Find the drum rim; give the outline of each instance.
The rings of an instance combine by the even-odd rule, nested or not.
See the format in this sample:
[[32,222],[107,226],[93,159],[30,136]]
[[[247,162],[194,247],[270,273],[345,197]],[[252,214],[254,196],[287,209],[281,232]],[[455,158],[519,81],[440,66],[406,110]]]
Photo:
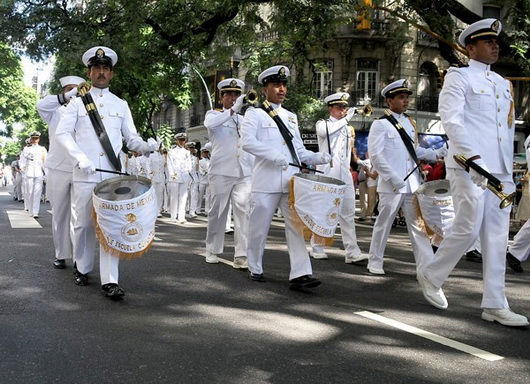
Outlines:
[[[442,198],[450,197],[451,195],[450,181],[447,179],[438,179],[440,180],[435,180],[424,183],[419,186],[415,193],[418,195],[421,195],[429,197]],[[443,185],[441,184],[447,185],[447,192],[443,194],[437,195],[429,195],[425,194],[425,188],[426,190],[428,185],[429,186],[438,185],[438,184]]]
[[151,188],[152,184],[151,180],[143,176],[121,175],[113,177],[104,180],[98,183],[95,187],[93,192],[97,197],[101,198],[98,194],[99,191],[104,187],[105,187],[113,182],[120,180],[142,181],[143,182],[150,188],[147,189]]
[[[339,179],[324,175],[317,174],[313,173],[297,173],[293,176],[298,177],[304,179],[322,183],[340,186],[346,185],[347,184],[343,181]],[[325,181],[328,180],[330,181]]]

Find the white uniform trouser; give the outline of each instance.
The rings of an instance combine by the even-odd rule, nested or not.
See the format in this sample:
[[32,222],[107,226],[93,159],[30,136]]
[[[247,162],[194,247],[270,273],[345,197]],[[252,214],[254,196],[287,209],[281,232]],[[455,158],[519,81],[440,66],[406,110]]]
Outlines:
[[205,205],[204,212],[208,212],[210,208],[210,191],[209,184],[207,183],[200,183],[199,185],[198,206],[197,208],[200,212],[201,210],[203,197],[205,201]]
[[196,214],[198,209],[200,208],[199,199],[199,185],[196,181],[191,181],[189,189],[190,189],[189,198],[189,214],[192,215]]
[[[92,197],[92,193],[97,183],[87,182],[73,182],[73,200],[75,216],[74,225],[74,258],[79,272],[85,274],[93,270],[95,253],[96,241],[95,230],[92,215],[93,208]],[[119,272],[118,268],[119,264],[119,258],[113,256],[100,247],[100,277],[102,285],[109,283],[118,283]]]
[[[480,235],[483,261],[483,295],[481,308],[508,308],[508,303],[505,296],[505,276],[506,252],[508,241],[510,209],[499,209],[500,199],[489,191],[485,191],[475,185],[468,174],[464,170],[454,169],[447,169],[447,177],[450,181],[453,201],[455,212],[455,217],[451,229],[440,245],[432,262],[426,264],[423,273],[430,282],[437,287],[441,287],[462,256]],[[510,175],[495,175],[504,185],[506,194],[514,191],[514,184]]]
[[187,198],[188,194],[188,183],[169,182],[168,185],[168,193],[170,196],[170,219],[174,220],[178,218],[178,221],[185,221],[186,205]]
[[312,274],[312,269],[311,264],[303,236],[299,234],[290,219],[288,203],[288,193],[265,193],[253,192],[250,199],[249,222],[247,256],[249,269],[252,273],[259,274],[263,273],[262,260],[267,237],[274,212],[279,207],[285,215],[285,234],[289,255],[291,268],[289,278],[291,280],[298,277]]
[[208,222],[206,240],[206,250],[214,254],[219,254],[223,252],[225,231],[230,203],[233,207],[234,219],[234,242],[235,250],[234,257],[238,257],[247,256],[248,212],[251,184],[251,176],[241,177],[243,178],[218,175],[210,175],[210,182],[211,204],[208,216]]
[[41,199],[43,186],[43,177],[27,177],[28,201],[28,208],[30,215],[35,216],[39,215]]
[[164,201],[164,183],[162,182],[153,182],[153,185],[157,201],[158,213],[159,215],[162,211],[162,209]]
[[411,242],[417,271],[422,269],[423,265],[433,257],[432,247],[429,239],[418,223],[417,204],[412,200],[416,197],[411,193],[393,193],[381,192],[379,195],[379,214],[374,225],[371,242],[370,245],[368,267],[377,268],[383,268],[383,261],[384,253],[393,222],[400,207],[401,207],[405,216],[407,228]]
[[50,201],[52,212],[52,232],[55,249],[55,258],[63,260],[72,258],[73,252],[73,226],[72,213],[73,209],[72,200],[72,173],[54,169],[48,169],[47,177],[48,193],[48,197]]
[[13,192],[14,196],[17,200],[19,200],[23,198],[22,191],[22,176],[17,172],[15,176]]
[[[339,219],[341,234],[347,257],[356,257],[360,255],[361,251],[357,243],[355,224],[355,191],[352,185],[348,185],[345,191],[344,197],[339,215]],[[321,253],[323,252],[323,247],[313,244],[313,236],[310,241],[314,251]]]
[[169,184],[170,183],[165,183],[164,188],[164,198],[163,209],[165,212],[169,212],[170,203]]
[[520,229],[513,239],[513,243],[509,247],[509,252],[520,261],[524,261],[528,259],[530,251],[530,218]]

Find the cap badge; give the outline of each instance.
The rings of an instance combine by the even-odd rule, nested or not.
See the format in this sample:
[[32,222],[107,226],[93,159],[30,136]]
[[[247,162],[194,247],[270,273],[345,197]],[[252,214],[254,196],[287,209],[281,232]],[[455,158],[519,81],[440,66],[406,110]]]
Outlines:
[[499,29],[499,20],[496,20],[492,23],[491,28],[492,30],[497,33]]
[[342,101],[346,101],[347,100],[347,96],[348,95],[344,94],[342,95],[340,100]]
[[278,74],[282,76],[285,76],[285,67],[282,66],[279,70]]
[[98,48],[98,50],[96,52],[96,57],[101,58],[105,57],[105,53],[103,49],[102,48]]
[[408,88],[409,86],[409,84],[407,80],[404,80],[402,86],[403,87]]
[[232,80],[230,83],[230,87],[236,87],[237,85],[237,84],[236,80]]

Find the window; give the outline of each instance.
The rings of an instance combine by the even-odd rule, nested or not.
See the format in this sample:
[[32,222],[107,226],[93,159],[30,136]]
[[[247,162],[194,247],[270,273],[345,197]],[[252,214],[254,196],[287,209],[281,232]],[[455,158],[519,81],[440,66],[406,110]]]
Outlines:
[[331,94],[333,89],[332,85],[333,77],[333,59],[322,59],[320,60],[315,60],[312,64],[314,76],[313,77],[313,88],[315,92],[315,98],[322,99]]
[[364,105],[369,104],[372,100],[376,100],[377,98],[379,74],[379,63],[377,59],[363,58],[357,60],[356,85],[356,105]]

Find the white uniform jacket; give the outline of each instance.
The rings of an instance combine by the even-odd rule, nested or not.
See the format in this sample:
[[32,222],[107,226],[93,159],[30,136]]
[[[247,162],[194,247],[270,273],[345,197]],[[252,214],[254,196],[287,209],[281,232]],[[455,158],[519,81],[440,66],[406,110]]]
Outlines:
[[204,123],[208,130],[209,138],[212,145],[212,150],[210,159],[211,163],[211,167],[210,174],[236,177],[249,176],[252,168],[254,159],[252,155],[242,150],[240,142],[240,134],[238,131],[243,120],[243,116],[237,114],[231,115],[231,110],[227,109],[223,111],[211,110],[206,113]]
[[191,162],[191,156],[190,152],[186,149],[182,147],[176,146],[168,151],[167,160],[168,182],[187,183],[191,180],[190,172],[192,171]]
[[[252,174],[252,192],[278,193],[287,193],[289,189],[289,182],[293,174],[300,172],[298,168],[292,166],[282,167],[275,164],[276,159],[284,157],[289,162],[294,163],[292,156],[274,120],[263,109],[250,107],[246,112],[241,131],[242,149],[256,156]],[[297,116],[279,105],[271,104],[293,136],[293,145],[300,161],[311,165],[315,164],[319,155],[305,148],[301,138],[298,126]]]
[[[405,187],[396,192],[390,182],[392,176],[399,177],[402,181],[416,166],[396,128],[385,117],[374,121],[371,126],[368,138],[368,150],[373,167],[379,173],[377,191],[380,192],[414,193],[421,183],[419,172],[417,169],[405,182]],[[394,116],[403,127],[412,140],[415,140],[415,129],[407,116],[403,114],[399,115],[393,112]],[[435,150],[416,147],[416,153],[419,160],[423,159],[429,161],[436,161],[436,154]]]
[[50,169],[54,169],[66,172],[73,172],[74,162],[63,149],[59,147],[56,141],[56,130],[62,113],[65,109],[66,106],[60,104],[57,95],[48,95],[41,99],[37,103],[37,110],[42,119],[48,124],[49,148],[48,154],[46,158],[45,167]]
[[21,155],[23,169],[26,177],[35,178],[44,176],[44,164],[46,160],[46,156],[47,152],[43,146],[37,145],[31,145],[24,148]]
[[199,180],[200,184],[204,185],[208,185],[209,183],[208,175],[209,171],[210,163],[210,159],[206,158],[201,158],[199,161]]
[[324,172],[326,176],[332,177],[340,180],[349,185],[353,185],[353,179],[350,170],[350,165],[352,150],[354,143],[354,129],[347,122],[345,118],[340,119],[336,119],[330,116],[327,120],[319,120],[316,124],[316,132],[318,140],[319,150],[322,152],[329,152],[327,134],[329,134],[333,168],[330,163],[318,166],[318,169]]
[[[98,169],[114,170],[96,134],[81,98],[76,98],[71,100],[64,110],[57,127],[56,140],[68,153],[76,164],[86,156]],[[148,146],[137,133],[127,102],[119,98],[110,92],[108,88],[102,89],[92,87],[90,91],[102,120],[114,151],[117,158],[125,140],[127,147],[133,151],[144,152],[148,150]],[[73,175],[73,181],[99,182],[109,177],[110,174],[98,172],[91,175],[86,175],[78,168],[74,166]]]
[[[446,163],[447,167],[460,169],[453,159],[453,154],[460,154],[469,157],[479,154],[492,174],[512,174],[513,165],[514,115],[509,118],[512,99],[510,83],[495,72],[491,71],[490,66],[471,59],[468,67],[456,68],[450,68],[445,78],[443,87],[439,99],[439,110],[443,127],[449,138],[449,148]],[[490,137],[497,137],[494,142]]]
[[148,157],[149,163],[149,171],[150,169],[149,177],[153,182],[158,183],[165,183],[165,163],[166,161],[164,156],[158,152],[154,152]]

